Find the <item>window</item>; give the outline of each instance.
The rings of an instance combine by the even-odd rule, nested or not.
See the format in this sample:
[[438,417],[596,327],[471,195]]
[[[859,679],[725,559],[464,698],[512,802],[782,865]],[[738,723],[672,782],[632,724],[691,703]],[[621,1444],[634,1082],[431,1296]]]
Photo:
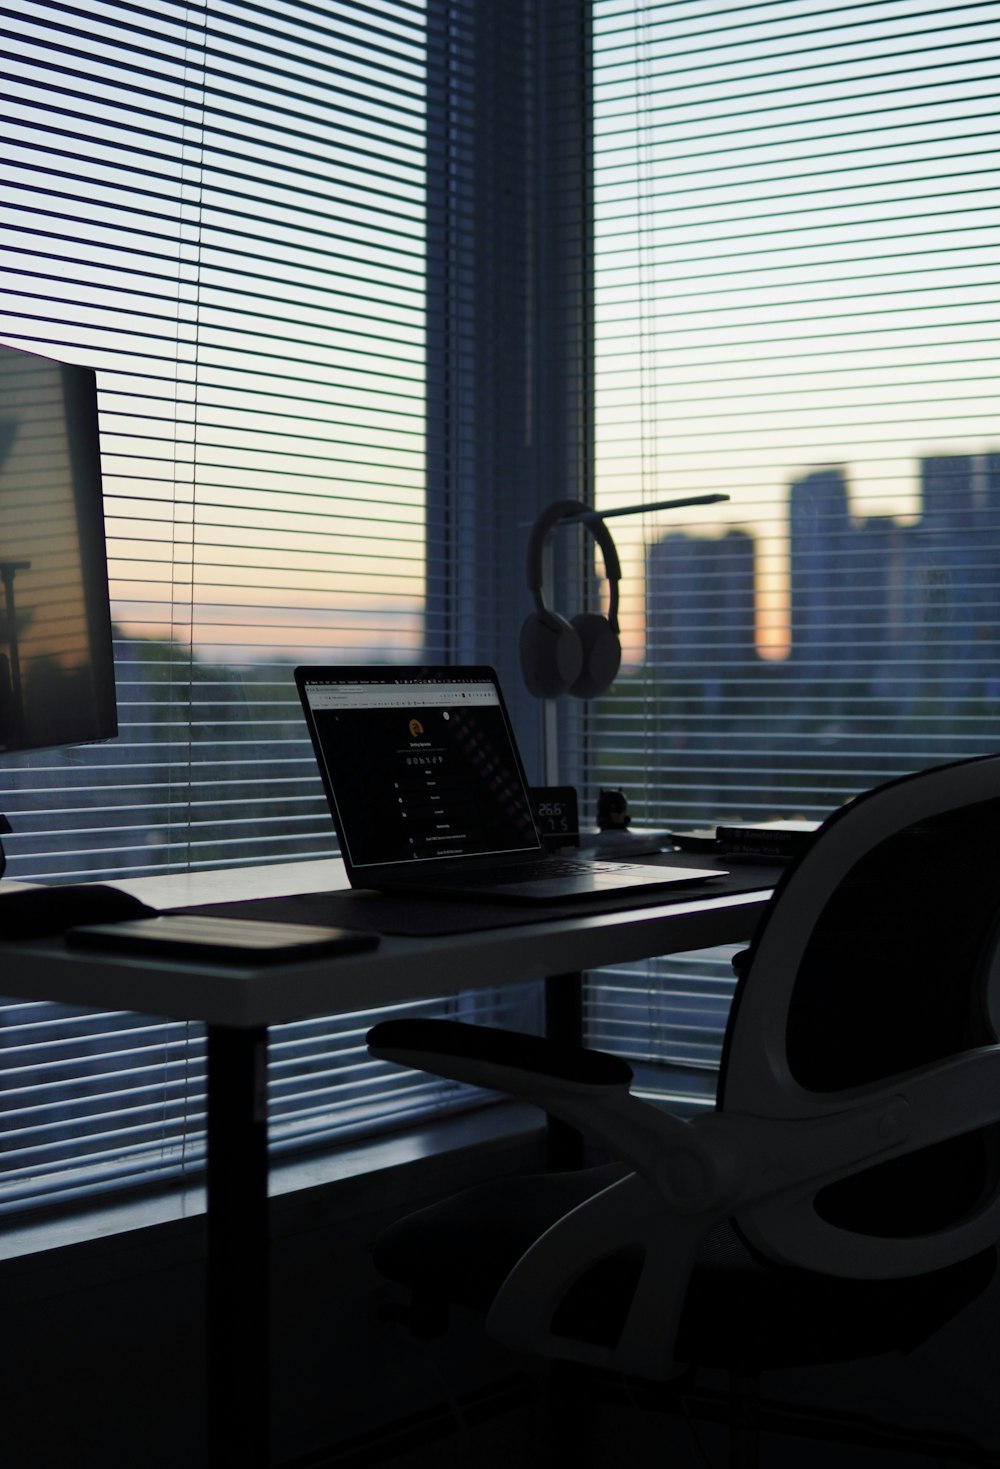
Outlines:
[[5,761],[2,799],[16,829],[8,844],[11,875],[103,876],[325,854],[331,833],[288,674],[295,662],[317,656],[410,660],[423,650],[426,20],[420,4],[334,5],[323,15],[293,2],[266,15],[240,2],[206,9],[179,1],[147,8],[98,3],[77,23],[63,8],[29,4],[15,28],[16,76],[6,83],[9,152],[4,214],[4,340],[99,369],[108,544],[122,734],[113,746]]
[[[3,341],[98,369],[121,736],[114,744],[7,758],[0,769],[0,806],[15,827],[7,843],[10,876],[89,879],[328,855],[333,834],[290,674],[302,659],[406,661],[453,652],[456,623],[469,638],[468,608],[426,595],[472,507],[469,486],[453,505],[428,467],[427,428],[443,417],[445,293],[459,311],[464,284],[448,275],[463,177],[452,165],[459,138],[453,116],[473,95],[459,61],[472,36],[471,5],[427,0],[279,0],[278,4],[97,1],[83,10],[29,0],[11,26],[5,92],[6,167],[0,214],[5,291],[0,323]],[[137,1016],[3,1003],[1,1210],[184,1175],[202,1159],[203,1044],[199,1029]],[[271,1089],[274,1146],[303,1145],[463,1101],[467,1091],[375,1066],[362,1048],[369,1016],[283,1027],[274,1037]],[[533,1002],[514,992],[496,1000],[494,1012],[531,1018]]]
[[[918,0],[877,0],[863,5],[594,2],[596,497],[604,508],[703,493],[728,494],[724,505],[613,521],[623,565],[624,674],[598,706],[577,757],[589,784],[623,785],[635,815],[657,826],[694,826],[724,818],[821,817],[848,797],[898,772],[995,749],[1000,679],[1000,437],[997,330],[998,215],[992,65],[1000,24],[1000,5],[930,6]],[[672,1063],[708,1096],[732,980],[723,956],[701,955],[621,973],[593,988],[592,1036],[647,1059],[650,1084]]]

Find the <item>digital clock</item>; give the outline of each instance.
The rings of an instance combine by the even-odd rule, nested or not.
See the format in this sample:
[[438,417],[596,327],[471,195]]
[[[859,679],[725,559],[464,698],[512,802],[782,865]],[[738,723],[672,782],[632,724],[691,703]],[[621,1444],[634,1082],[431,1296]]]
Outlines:
[[571,786],[540,786],[530,788],[529,793],[533,816],[542,841],[548,849],[579,845],[579,829],[578,800],[575,788]]

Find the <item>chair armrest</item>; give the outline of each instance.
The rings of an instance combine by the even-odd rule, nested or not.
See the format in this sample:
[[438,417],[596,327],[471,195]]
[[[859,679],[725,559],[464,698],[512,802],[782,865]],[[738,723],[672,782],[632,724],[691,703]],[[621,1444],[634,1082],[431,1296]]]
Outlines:
[[693,1215],[730,1211],[796,1192],[806,1194],[885,1155],[906,1150],[910,1127],[909,1108],[895,1088],[877,1089],[850,1102],[838,1097],[806,1116],[783,1118],[711,1113],[687,1121],[630,1094],[631,1070],[624,1061],[600,1052],[556,1045],[544,1038],[446,1020],[403,1019],[384,1022],[369,1033],[369,1049],[376,1056],[527,1100],[589,1135],[652,1184],[668,1206],[678,1213]]
[[445,1020],[402,1019],[383,1022],[368,1034],[369,1051],[375,1056],[463,1082],[523,1098],[601,1142],[616,1157],[649,1178],[662,1178],[664,1151],[686,1152],[696,1145],[690,1123],[630,1095],[632,1071],[625,1061],[601,1052],[555,1044],[541,1037]]
[[[634,1073],[625,1061],[602,1052],[579,1047],[560,1046],[543,1037],[454,1021],[426,1019],[395,1019],[380,1023],[368,1033],[367,1042],[372,1055],[448,1076],[460,1068],[465,1074],[487,1066],[534,1074],[579,1085],[629,1087]],[[480,1086],[493,1084],[476,1081]]]

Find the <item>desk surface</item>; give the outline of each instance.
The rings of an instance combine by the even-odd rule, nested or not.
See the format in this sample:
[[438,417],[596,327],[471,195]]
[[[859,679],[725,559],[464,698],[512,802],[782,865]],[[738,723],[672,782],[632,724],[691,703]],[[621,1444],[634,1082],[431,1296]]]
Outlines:
[[[568,905],[564,917],[482,932],[422,937],[384,936],[377,951],[254,969],[143,956],[106,955],[70,949],[61,938],[0,945],[1,988],[5,995],[127,1010],[240,1028],[364,1009],[455,991],[538,978],[748,939],[770,895],[764,891],[657,903],[607,914],[581,914]],[[348,885],[339,859],[121,880],[115,883],[157,909],[344,889]]]

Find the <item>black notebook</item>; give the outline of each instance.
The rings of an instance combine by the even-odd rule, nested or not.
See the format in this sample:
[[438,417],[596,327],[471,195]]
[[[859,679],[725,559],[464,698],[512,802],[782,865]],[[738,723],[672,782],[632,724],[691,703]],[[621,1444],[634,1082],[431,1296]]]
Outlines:
[[296,669],[296,680],[351,886],[382,890],[539,903],[703,882],[724,875],[715,870],[547,855],[534,822],[528,784],[495,672],[491,668],[311,666]]

